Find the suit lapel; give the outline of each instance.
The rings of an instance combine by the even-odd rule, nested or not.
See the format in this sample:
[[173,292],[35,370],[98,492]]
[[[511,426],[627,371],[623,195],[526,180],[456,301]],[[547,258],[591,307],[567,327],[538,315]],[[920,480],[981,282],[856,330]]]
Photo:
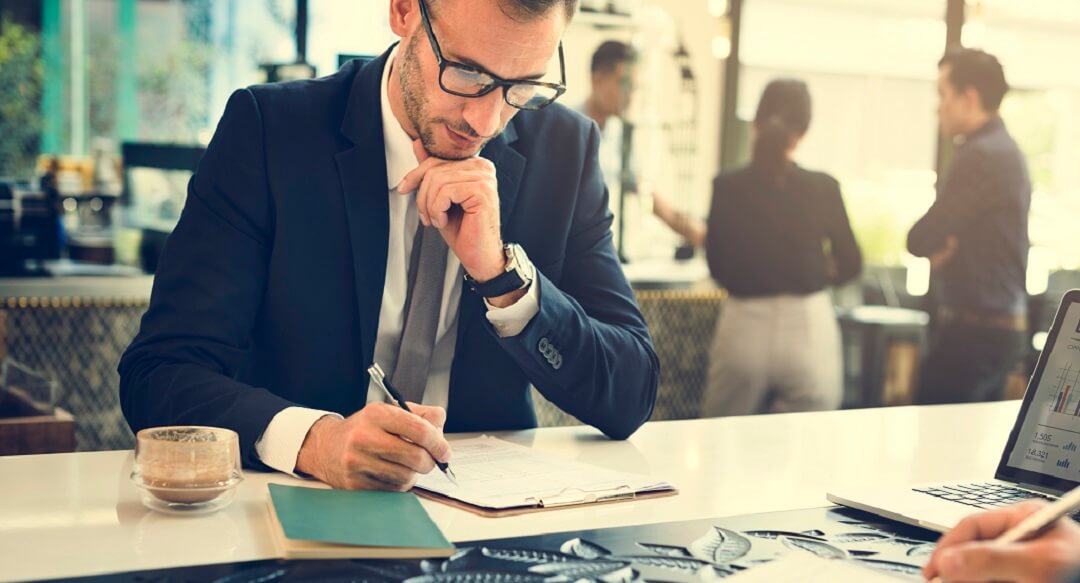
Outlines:
[[519,186],[526,162],[525,157],[510,146],[517,140],[517,133],[512,121],[506,128],[501,135],[491,141],[482,151],[480,155],[493,163],[496,167],[500,204],[500,217],[504,238],[506,235],[506,226],[516,204]]
[[[501,135],[491,141],[482,151],[480,155],[493,163],[496,168],[500,205],[500,221],[502,228],[502,236],[505,242],[512,240],[506,229],[517,201],[521,178],[525,167],[526,159],[510,145],[517,140],[517,133],[512,121]],[[462,294],[459,308],[457,345],[460,346],[462,339],[471,325],[484,316],[486,310],[482,299],[466,288]]]
[[354,78],[341,128],[341,133],[352,142],[353,146],[338,153],[335,157],[341,184],[351,245],[364,363],[372,362],[385,279],[389,229],[389,210],[384,139],[381,121],[381,101],[380,86],[383,70],[389,51],[378,58],[361,65]]

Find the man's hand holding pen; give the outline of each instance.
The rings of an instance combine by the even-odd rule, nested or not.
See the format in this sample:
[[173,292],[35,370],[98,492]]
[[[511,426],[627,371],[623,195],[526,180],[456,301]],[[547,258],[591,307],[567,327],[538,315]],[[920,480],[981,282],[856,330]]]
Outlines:
[[435,468],[435,462],[449,462],[452,450],[441,432],[447,415],[443,408],[409,404],[411,413],[391,404],[372,403],[345,419],[326,416],[317,421],[310,429],[297,458],[297,470],[310,475],[335,488],[375,490],[406,491],[412,488],[419,474],[426,474]]

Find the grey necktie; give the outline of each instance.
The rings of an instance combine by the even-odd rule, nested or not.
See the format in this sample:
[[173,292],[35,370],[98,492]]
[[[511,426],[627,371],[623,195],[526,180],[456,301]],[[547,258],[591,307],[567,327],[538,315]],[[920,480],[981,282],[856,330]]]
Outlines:
[[408,273],[408,284],[404,309],[404,323],[396,361],[390,375],[391,382],[406,400],[421,404],[427,382],[431,359],[435,343],[446,271],[448,247],[437,229],[424,227],[421,222],[417,229],[410,258]]

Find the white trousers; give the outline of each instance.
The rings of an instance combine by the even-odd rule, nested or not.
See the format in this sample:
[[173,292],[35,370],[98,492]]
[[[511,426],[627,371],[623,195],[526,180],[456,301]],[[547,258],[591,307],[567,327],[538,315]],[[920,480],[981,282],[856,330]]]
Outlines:
[[724,304],[711,346],[709,366],[702,406],[702,417],[835,409],[839,407],[842,399],[842,370],[840,333],[830,295],[827,290],[806,296],[789,295],[763,298],[729,298]]

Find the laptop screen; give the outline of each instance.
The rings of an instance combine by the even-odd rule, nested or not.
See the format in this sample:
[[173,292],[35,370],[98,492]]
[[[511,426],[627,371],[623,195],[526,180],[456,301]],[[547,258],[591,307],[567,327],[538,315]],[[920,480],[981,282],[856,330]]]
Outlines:
[[1080,481],[1080,290],[1072,290],[1065,295],[1059,307],[1042,353],[1027,389],[1017,421],[1010,436],[997,472],[997,478],[1060,493],[1077,486]]

